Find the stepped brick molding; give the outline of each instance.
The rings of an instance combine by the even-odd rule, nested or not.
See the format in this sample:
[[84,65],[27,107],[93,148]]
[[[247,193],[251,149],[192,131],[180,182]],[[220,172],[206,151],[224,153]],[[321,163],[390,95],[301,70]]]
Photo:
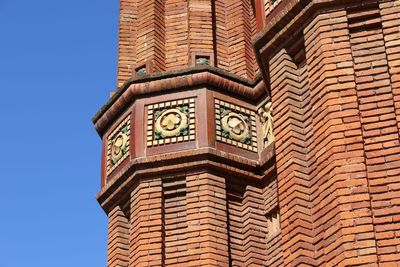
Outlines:
[[102,140],[101,189],[96,198],[109,218],[108,267],[157,266],[398,266],[400,262],[400,0],[149,0],[120,0],[120,19],[118,61],[118,90],[92,119]]

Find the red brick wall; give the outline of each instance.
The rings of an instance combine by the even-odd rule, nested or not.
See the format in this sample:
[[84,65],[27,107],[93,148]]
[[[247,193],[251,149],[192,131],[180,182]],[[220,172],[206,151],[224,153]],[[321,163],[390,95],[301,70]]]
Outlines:
[[310,122],[308,109],[309,93],[306,86],[302,86],[306,67],[298,66],[284,48],[271,61],[270,65],[272,98],[275,108],[274,112],[276,143],[276,161],[278,180],[278,194],[281,218],[282,252],[285,266],[293,262],[297,264],[315,264],[313,255],[314,245],[313,220],[311,210],[311,173],[310,162],[313,156],[309,152]]
[[[259,184],[248,183],[234,179],[229,179],[226,190],[228,211],[229,251],[231,262],[231,266],[264,266],[273,258],[275,260],[279,259],[279,248],[268,242],[270,238],[268,235],[267,222],[267,215],[270,210],[277,207],[276,195],[276,185],[275,180],[270,181],[266,184],[261,185]],[[279,234],[272,238],[279,239]],[[266,253],[267,249],[273,253],[270,254]]]
[[188,65],[189,56],[189,48],[187,42],[187,33],[189,28],[188,21],[188,5],[187,0],[165,0],[165,20],[169,22],[165,25],[166,33],[165,47],[166,51],[166,69],[171,70],[182,68]]
[[[104,190],[117,190],[121,185],[121,196],[108,192],[106,197],[118,203],[106,202],[109,220],[108,266],[360,266],[395,266],[400,260],[400,9],[400,0],[333,1],[306,1],[284,0],[277,2],[262,24],[266,27],[257,42],[263,42],[258,65],[254,54],[252,40],[257,35],[252,0],[121,0],[118,71],[118,85],[135,75],[135,69],[146,63],[151,73],[183,69],[192,66],[194,55],[210,56],[216,67],[251,80],[262,70],[274,109],[275,156],[268,172],[264,172],[265,153],[238,152],[228,145],[225,151],[219,151],[223,146],[216,146],[213,101],[215,85],[208,92],[196,116],[197,122],[207,123],[207,127],[197,126],[196,138],[207,136],[207,140],[196,141],[187,146],[175,144],[178,150],[194,149],[179,156],[194,158],[200,144],[207,144],[217,151],[213,156],[207,155],[208,165],[204,168],[174,162],[172,167],[159,162],[169,157],[168,148],[153,148],[152,152],[157,160],[151,162],[143,144],[139,144],[140,158],[129,158],[148,167],[149,172],[134,181],[131,187],[108,179]],[[130,180],[132,172],[146,171],[136,169],[128,160],[112,174],[122,181]],[[261,99],[243,96],[238,88],[236,94],[227,93],[233,102],[247,99],[246,105],[255,107]],[[134,138],[141,137],[144,120],[134,115]],[[196,79],[189,75],[177,78],[190,84]],[[170,172],[154,175],[150,173],[164,167]],[[161,100],[165,90],[151,93]],[[237,157],[237,162],[226,164],[220,163]],[[232,166],[238,162],[247,169]],[[150,85],[139,87],[151,91]],[[218,92],[218,98],[223,98],[223,92]],[[134,140],[136,145],[144,140]]]
[[268,264],[272,266],[279,266],[282,256],[279,245],[281,241],[279,232],[269,236],[267,225],[267,216],[269,212],[277,209],[277,184],[275,179],[271,179],[260,184],[230,177],[201,172],[202,173],[168,175],[158,178],[151,177],[139,180],[134,184],[129,198],[124,198],[120,201],[126,208],[116,206],[109,214],[109,266],[261,266]]
[[108,267],[128,266],[129,260],[129,224],[128,219],[125,214],[122,210],[120,206],[116,206],[109,214],[108,241]]
[[146,61],[150,63],[151,72],[160,72],[181,69],[192,66],[192,58],[194,54],[214,57],[215,66],[245,78],[253,79],[258,73],[258,69],[252,47],[251,41],[256,33],[255,17],[250,1],[243,0],[225,1],[217,0],[213,1],[208,0],[120,0],[119,52],[118,65],[118,86],[122,85],[125,81],[134,75],[136,68],[142,66]]
[[149,180],[140,180],[135,188],[131,193],[130,206],[130,239],[129,262],[129,267],[138,266],[161,266],[163,261],[164,254],[163,239],[163,208],[162,185],[161,179],[153,179]]
[[120,3],[119,33],[118,52],[118,86],[122,85],[123,82],[129,77],[131,77],[137,61],[136,54],[137,25],[137,21],[138,17],[136,5],[137,5],[137,0],[121,0]]
[[[386,83],[382,88],[386,88],[386,97],[379,97],[378,106],[381,111],[378,116],[380,121],[387,125],[380,128],[380,137],[375,139],[382,144],[374,151],[369,152],[369,157],[376,160],[377,167],[371,166],[371,172],[370,181],[372,197],[372,202],[378,254],[379,262],[387,264],[395,264],[400,262],[400,241],[399,237],[400,229],[400,173],[399,150],[400,108],[400,1],[392,1],[385,3],[379,3],[379,10],[381,17],[381,31],[378,38],[383,38],[385,51],[382,55],[385,68],[381,69],[382,77]],[[378,76],[378,72],[373,78]]]
[[188,257],[188,249],[186,241],[188,237],[188,223],[186,219],[187,217],[187,195],[186,180],[184,176],[178,176],[176,177],[169,177],[163,181],[163,200],[164,234],[165,256],[165,265],[172,266],[178,266],[184,262],[186,262]]
[[282,245],[284,265],[304,263],[319,266],[357,265],[376,266],[387,266],[400,262],[397,235],[399,224],[397,218],[400,211],[398,186],[400,182],[399,141],[399,126],[397,100],[399,54],[399,1],[356,1],[343,5],[339,4],[334,8],[316,10],[317,15],[301,23],[301,31],[291,32],[291,37],[264,56],[267,61],[272,101],[275,109],[276,160],[278,179],[279,204],[281,213]]

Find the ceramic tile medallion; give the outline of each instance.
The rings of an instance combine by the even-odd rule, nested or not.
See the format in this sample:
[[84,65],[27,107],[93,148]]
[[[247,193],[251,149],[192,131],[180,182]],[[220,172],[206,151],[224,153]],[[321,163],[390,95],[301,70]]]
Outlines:
[[147,107],[148,114],[147,127],[147,147],[164,145],[195,140],[195,98],[170,101],[149,105]]
[[130,150],[130,116],[126,117],[116,129],[108,136],[107,141],[107,167],[106,165],[107,175],[108,175],[125,159],[129,156]]
[[216,140],[222,142],[241,148],[255,152],[257,152],[257,138],[256,127],[255,112],[250,110],[221,100],[215,99],[216,136]]

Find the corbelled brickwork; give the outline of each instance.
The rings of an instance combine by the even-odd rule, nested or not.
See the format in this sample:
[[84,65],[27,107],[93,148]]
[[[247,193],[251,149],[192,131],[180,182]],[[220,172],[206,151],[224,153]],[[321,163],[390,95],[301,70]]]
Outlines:
[[400,266],[400,0],[231,0],[120,0],[119,56],[118,61],[118,90],[94,118],[95,127],[103,139],[102,187],[97,199],[109,217],[108,267],[156,266]]

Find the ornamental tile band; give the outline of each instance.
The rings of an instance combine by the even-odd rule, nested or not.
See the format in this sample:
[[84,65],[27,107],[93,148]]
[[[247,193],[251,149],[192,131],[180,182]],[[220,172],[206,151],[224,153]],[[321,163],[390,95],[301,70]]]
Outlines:
[[116,129],[108,136],[107,141],[107,161],[106,170],[108,175],[119,166],[120,163],[129,156],[130,150],[130,116],[126,117]]
[[189,99],[175,100],[156,104],[148,105],[147,108],[148,113],[147,126],[147,147],[163,145],[181,142],[191,141],[195,140],[195,98],[191,98]]
[[257,152],[257,138],[256,125],[255,112],[239,106],[216,99],[215,98],[216,130],[216,140],[222,142],[241,148],[255,152]]

